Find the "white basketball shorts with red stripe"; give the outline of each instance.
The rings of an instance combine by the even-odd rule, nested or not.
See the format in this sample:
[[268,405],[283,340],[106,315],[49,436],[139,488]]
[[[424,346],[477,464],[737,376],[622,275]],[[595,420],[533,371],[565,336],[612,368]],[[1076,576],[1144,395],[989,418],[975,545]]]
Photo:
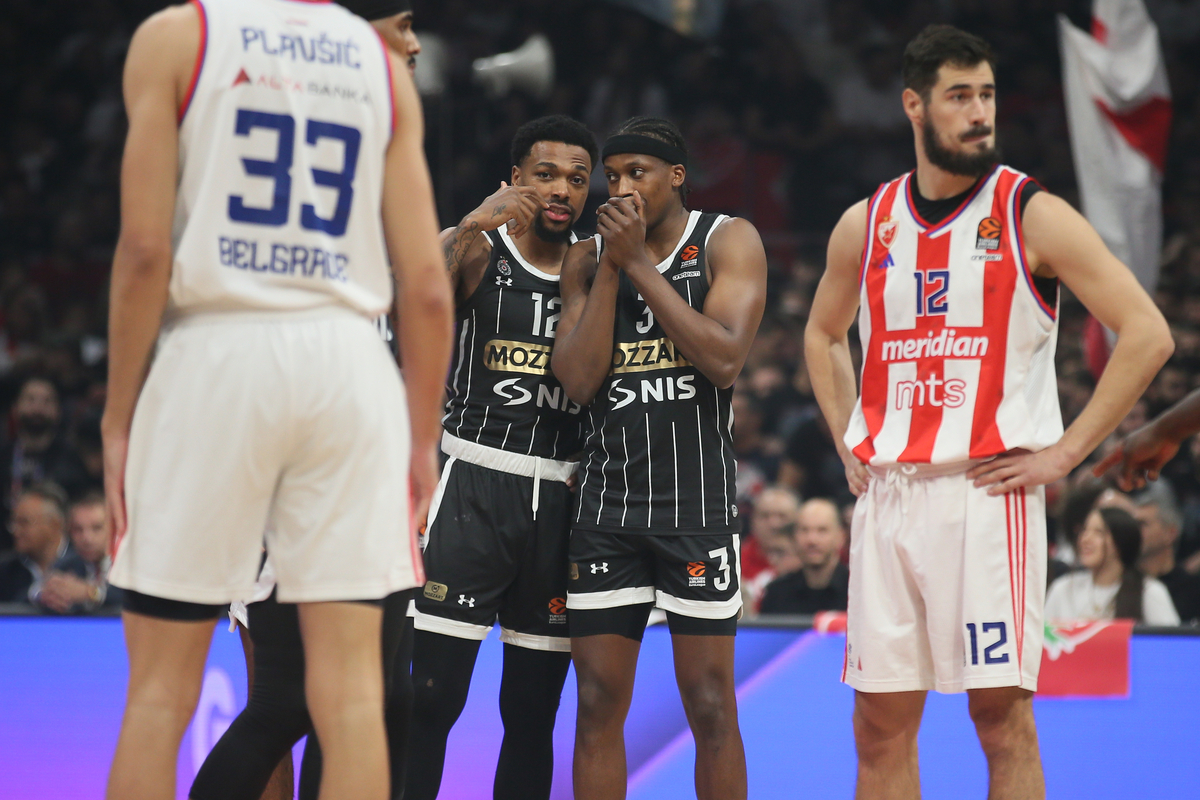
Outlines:
[[1036,691],[1042,649],[1046,562],[1045,500],[1043,487],[1021,489],[994,498],[965,477],[970,464],[925,466],[907,465],[873,469],[869,488],[857,502],[852,525],[847,643],[843,681],[859,691],[876,693],[926,690],[953,693],[974,689],[1017,686]]

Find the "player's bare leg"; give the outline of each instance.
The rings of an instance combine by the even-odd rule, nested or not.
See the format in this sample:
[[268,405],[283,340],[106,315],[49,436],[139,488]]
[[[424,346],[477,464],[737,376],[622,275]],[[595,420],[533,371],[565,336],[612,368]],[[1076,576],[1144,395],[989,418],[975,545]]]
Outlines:
[[160,800],[174,797],[179,745],[196,708],[202,683],[205,662],[216,619],[196,622],[169,620],[127,612],[122,615],[130,666],[127,700],[117,747],[108,781],[107,796],[111,800]]
[[747,796],[745,754],[738,724],[734,676],[734,636],[673,635],[672,640],[676,677],[688,721],[696,742],[695,785],[698,800],[738,800]]
[[1044,779],[1032,706],[1032,692],[1015,687],[969,690],[969,710],[989,765],[989,800],[1043,800],[1045,793]]
[[920,796],[917,737],[926,697],[926,692],[870,693],[856,692],[853,720],[858,762],[856,800],[918,800]]
[[324,764],[319,797],[323,800],[350,798],[357,800],[385,800],[390,789],[383,712],[384,708],[381,645],[381,608],[366,603],[332,602],[298,605],[300,626],[304,642],[306,671],[306,696],[311,717],[322,748]]
[[631,701],[640,642],[620,635],[607,634],[572,638],[572,651],[578,683],[578,709],[573,767],[574,797],[578,800],[619,800],[626,797],[627,773],[624,727]]

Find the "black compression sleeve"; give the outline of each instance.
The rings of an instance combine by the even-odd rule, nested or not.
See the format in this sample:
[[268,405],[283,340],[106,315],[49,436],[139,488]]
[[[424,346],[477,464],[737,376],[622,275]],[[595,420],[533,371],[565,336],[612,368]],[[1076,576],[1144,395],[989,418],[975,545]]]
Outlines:
[[495,777],[494,800],[547,800],[550,795],[553,772],[553,730],[562,690],[570,664],[570,653],[532,650],[505,643],[503,674],[500,695],[500,709],[504,727],[504,735]]
[[444,766],[446,742],[450,731],[465,705],[475,661],[481,641],[462,639],[417,629],[414,634],[412,672],[413,704],[408,765],[404,800],[436,800]]

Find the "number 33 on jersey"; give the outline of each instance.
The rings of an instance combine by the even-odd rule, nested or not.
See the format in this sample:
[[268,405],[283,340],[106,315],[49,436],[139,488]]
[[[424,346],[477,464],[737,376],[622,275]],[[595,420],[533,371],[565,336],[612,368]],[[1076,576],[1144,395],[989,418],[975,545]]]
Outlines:
[[289,12],[287,3],[239,3],[234,0],[199,0],[204,36],[191,89],[181,112],[180,149],[184,155],[175,226],[175,259],[170,296],[173,313],[245,309],[296,310],[340,304],[373,318],[391,306],[391,282],[380,215],[384,159],[392,130],[393,116],[389,66],[382,43],[370,25],[333,3],[300,15]]

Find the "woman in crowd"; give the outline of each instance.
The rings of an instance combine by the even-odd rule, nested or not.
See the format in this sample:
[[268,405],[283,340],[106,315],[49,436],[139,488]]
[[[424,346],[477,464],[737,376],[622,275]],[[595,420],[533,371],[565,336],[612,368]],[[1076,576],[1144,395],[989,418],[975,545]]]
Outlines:
[[1086,569],[1059,577],[1050,587],[1045,604],[1045,617],[1050,620],[1074,620],[1126,618],[1152,625],[1179,625],[1179,617],[1166,587],[1156,579],[1144,576],[1137,568],[1142,539],[1139,522],[1124,509],[1109,507],[1092,510],[1077,541],[1079,563]]

